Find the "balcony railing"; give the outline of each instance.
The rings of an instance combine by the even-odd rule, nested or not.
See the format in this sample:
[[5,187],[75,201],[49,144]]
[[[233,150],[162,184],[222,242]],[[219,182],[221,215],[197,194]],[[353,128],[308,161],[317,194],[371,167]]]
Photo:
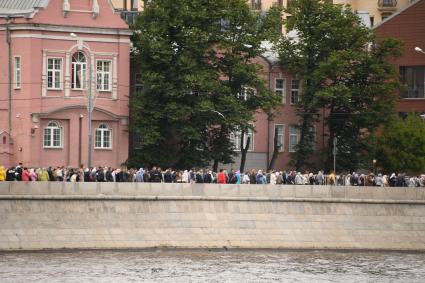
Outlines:
[[379,10],[394,11],[397,9],[397,0],[378,0],[378,8]]

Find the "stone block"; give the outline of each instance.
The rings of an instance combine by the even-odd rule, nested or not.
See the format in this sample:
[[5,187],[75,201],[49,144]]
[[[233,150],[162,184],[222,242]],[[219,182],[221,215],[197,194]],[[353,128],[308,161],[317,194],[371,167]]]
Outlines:
[[238,197],[239,195],[240,187],[239,185],[231,184],[221,184],[220,186],[219,184],[220,192],[220,197]]
[[10,183],[8,182],[0,182],[0,195],[9,195],[10,193]]

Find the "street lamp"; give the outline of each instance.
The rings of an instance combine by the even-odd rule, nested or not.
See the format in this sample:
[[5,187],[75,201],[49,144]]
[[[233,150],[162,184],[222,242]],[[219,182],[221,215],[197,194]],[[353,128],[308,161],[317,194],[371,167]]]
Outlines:
[[[87,61],[89,70],[88,88],[87,99],[88,125],[88,138],[87,159],[87,167],[90,168],[91,166],[91,156],[92,150],[91,152],[92,144],[92,114],[94,107],[94,98],[95,98],[92,94],[92,66],[90,58],[90,56]],[[83,43],[84,42],[80,39],[78,37],[75,33],[70,33],[70,36],[77,39],[79,47],[79,49],[82,49]]]
[[421,50],[423,49],[419,47],[415,47],[414,50],[417,52],[425,54],[425,51]]

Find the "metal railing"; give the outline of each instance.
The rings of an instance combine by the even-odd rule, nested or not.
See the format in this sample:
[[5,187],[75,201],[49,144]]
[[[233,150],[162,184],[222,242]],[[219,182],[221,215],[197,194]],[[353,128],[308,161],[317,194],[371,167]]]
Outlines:
[[378,7],[383,8],[393,8],[397,6],[397,0],[378,0]]

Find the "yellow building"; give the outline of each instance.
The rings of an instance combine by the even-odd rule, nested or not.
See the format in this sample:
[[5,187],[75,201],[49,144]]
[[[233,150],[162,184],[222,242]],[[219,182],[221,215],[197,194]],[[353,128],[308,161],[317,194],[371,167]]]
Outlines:
[[368,14],[370,20],[371,26],[374,26],[393,14],[399,11],[416,0],[333,0],[333,4],[347,4],[351,6],[353,10],[360,14]]
[[[386,18],[399,11],[416,0],[333,0],[333,4],[347,4],[351,6],[354,11],[358,13],[364,23],[367,25],[373,26],[379,23]],[[115,8],[119,10],[134,11],[142,11],[145,2],[150,0],[111,0]],[[247,0],[248,5],[255,10],[260,10],[264,11],[275,5],[286,7],[291,0]]]

